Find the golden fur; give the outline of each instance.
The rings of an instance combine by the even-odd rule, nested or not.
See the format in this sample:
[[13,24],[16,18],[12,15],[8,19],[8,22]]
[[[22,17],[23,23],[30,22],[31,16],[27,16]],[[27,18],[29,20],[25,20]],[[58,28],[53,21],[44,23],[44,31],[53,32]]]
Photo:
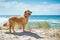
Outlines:
[[7,23],[5,23],[4,22],[3,27],[7,27]]
[[[26,10],[24,13],[24,16],[22,17],[12,17],[8,20],[9,22],[9,32],[10,30],[10,33],[12,28],[13,32],[15,32],[14,28],[15,24],[19,24],[17,25],[22,26],[23,30],[24,33],[25,29],[24,31],[25,27],[26,23],[27,25],[28,19],[29,17],[32,12],[30,10]],[[2,26],[6,26],[7,24],[6,23]]]

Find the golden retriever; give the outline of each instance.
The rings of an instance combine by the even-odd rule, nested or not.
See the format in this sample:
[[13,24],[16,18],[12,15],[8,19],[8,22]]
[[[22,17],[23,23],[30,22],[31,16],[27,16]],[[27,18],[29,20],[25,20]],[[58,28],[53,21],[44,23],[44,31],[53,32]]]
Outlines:
[[[10,30],[10,33],[12,28],[13,32],[15,32],[14,28],[15,24],[20,25],[18,26],[22,26],[23,30],[24,33],[25,29],[24,31],[25,27],[26,23],[27,24],[29,16],[30,16],[32,12],[30,10],[26,10],[24,13],[23,17],[19,16],[21,17],[16,17],[16,16],[9,18],[8,22],[9,20],[9,32]],[[7,26],[7,23],[6,23],[4,24],[3,25],[3,26]]]

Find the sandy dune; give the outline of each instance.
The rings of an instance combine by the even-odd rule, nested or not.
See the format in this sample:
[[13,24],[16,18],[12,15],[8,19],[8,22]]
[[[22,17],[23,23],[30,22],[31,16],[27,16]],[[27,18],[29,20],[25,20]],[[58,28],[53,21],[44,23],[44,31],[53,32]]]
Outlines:
[[[16,32],[14,34],[13,32],[11,33],[8,32],[8,30],[0,30],[0,40],[60,40],[60,37],[59,39],[60,35],[59,37],[55,36],[55,33],[58,31],[51,29],[47,31],[42,29],[32,29],[31,32],[29,31],[22,32],[22,30],[16,30]],[[60,32],[59,31],[59,33],[60,33]]]

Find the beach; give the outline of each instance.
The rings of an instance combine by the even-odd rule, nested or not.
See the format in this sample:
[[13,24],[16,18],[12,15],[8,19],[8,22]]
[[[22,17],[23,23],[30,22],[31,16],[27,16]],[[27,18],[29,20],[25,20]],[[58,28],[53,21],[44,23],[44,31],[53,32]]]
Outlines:
[[46,30],[39,28],[41,29],[37,29],[33,28],[35,29],[31,29],[31,31],[27,31],[27,29],[24,33],[22,30],[14,30],[17,32],[13,33],[14,32],[10,33],[9,32],[8,30],[0,30],[0,40],[60,40],[60,30],[56,29],[50,29],[48,30],[44,29]]
[[[16,25],[15,26],[15,31],[17,32],[13,33],[15,32],[10,33],[9,31],[9,27],[3,27],[3,24],[7,22],[8,22],[9,17],[2,17],[4,18],[0,17],[0,40],[60,40],[60,22],[58,18],[56,16],[57,20],[56,19],[54,20],[53,18],[49,20],[49,18],[48,20],[49,16],[46,21],[45,19],[42,20],[41,21],[38,16],[37,19],[33,20],[34,17],[29,19],[29,20],[25,28],[25,32],[24,33],[22,29],[18,29],[20,28]],[[39,20],[37,20],[38,18]],[[40,18],[41,18],[41,17],[40,16]],[[55,17],[54,16],[54,18],[55,18]]]
[[0,0],[0,40],[60,40],[60,0]]

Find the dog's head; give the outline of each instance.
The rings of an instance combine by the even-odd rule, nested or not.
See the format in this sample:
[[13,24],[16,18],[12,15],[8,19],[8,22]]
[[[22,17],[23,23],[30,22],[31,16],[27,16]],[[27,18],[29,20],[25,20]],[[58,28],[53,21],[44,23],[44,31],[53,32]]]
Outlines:
[[31,15],[32,12],[30,10],[26,10],[24,13],[24,16],[28,16]]

